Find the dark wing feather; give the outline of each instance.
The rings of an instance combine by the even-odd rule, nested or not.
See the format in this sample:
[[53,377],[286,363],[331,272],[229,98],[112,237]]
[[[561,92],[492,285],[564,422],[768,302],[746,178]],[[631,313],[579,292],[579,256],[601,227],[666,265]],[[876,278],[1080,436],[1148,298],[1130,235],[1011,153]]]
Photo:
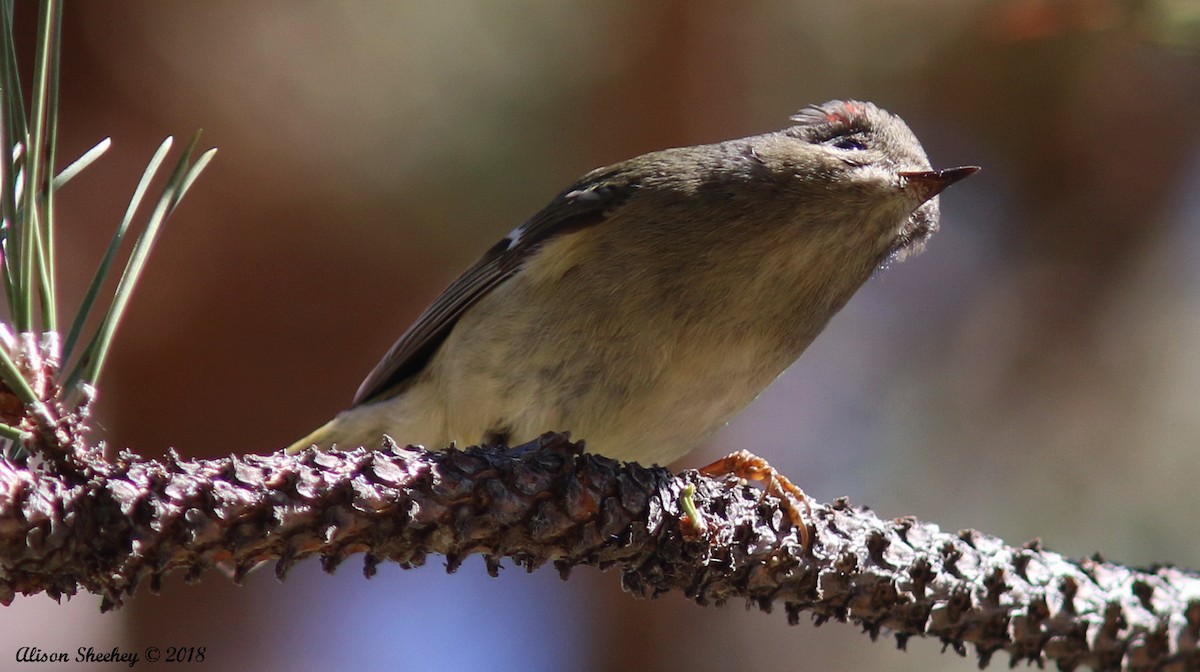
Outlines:
[[560,194],[545,208],[486,252],[483,257],[451,284],[399,339],[361,384],[353,402],[355,406],[387,398],[398,392],[405,381],[424,367],[465,311],[497,285],[513,275],[540,246],[553,237],[600,223],[628,198],[636,186],[621,178],[619,165],[594,171]]

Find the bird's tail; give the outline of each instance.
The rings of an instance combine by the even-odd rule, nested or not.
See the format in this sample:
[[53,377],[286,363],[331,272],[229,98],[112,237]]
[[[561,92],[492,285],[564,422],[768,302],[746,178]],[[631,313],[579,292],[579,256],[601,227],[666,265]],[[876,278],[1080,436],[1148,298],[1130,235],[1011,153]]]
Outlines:
[[356,406],[341,412],[331,420],[285,449],[290,455],[314,446],[325,451],[335,445],[341,449],[351,450],[361,446],[376,451],[383,447],[385,434],[400,441],[427,446],[445,447],[453,437],[447,436],[445,414],[442,405],[435,400],[431,401],[424,388],[413,388],[402,395],[378,402]]
[[334,418],[312,432],[287,447],[285,453],[294,454],[314,446],[320,449],[329,449],[336,442],[338,418]]

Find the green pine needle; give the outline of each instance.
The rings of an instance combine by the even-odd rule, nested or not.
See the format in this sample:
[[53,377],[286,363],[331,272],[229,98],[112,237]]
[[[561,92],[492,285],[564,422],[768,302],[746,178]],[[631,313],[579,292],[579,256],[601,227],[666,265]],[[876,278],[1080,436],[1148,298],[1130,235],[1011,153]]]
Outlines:
[[72,389],[79,383],[95,385],[107,356],[114,335],[124,315],[128,302],[145,266],[146,261],[164,221],[169,217],[200,169],[210,160],[215,150],[206,151],[193,167],[188,165],[200,137],[199,131],[194,136],[175,167],[151,215],[146,228],[138,238],[114,295],[113,302],[98,331],[81,356],[78,364],[67,379],[66,389]]
[[[111,268],[113,262],[128,229],[153,179],[157,174],[173,143],[173,138],[168,137],[160,145],[147,165],[130,201],[123,217],[104,255],[74,319],[63,349],[62,361],[66,362],[72,353],[101,288]],[[83,161],[83,157],[65,171],[64,174]],[[95,151],[93,147],[85,157]],[[107,140],[103,144],[107,149]]]
[[[213,158],[217,152],[217,148],[210,148],[201,154],[193,165],[188,170],[183,179],[172,203],[172,209],[177,206],[184,195],[191,187],[195,180]],[[196,137],[198,140],[200,132],[197,132]]]
[[53,185],[54,189],[60,189],[67,183],[106,152],[111,146],[111,138],[106,138],[90,149],[65,168],[54,178]]
[[17,200],[19,172],[18,153],[27,138],[24,108],[19,79],[15,46],[13,39],[13,2],[8,0],[0,13],[0,80],[0,113],[3,117],[0,131],[3,135],[0,152],[0,177],[4,178],[0,190],[0,209],[5,215],[4,225],[6,230],[4,276],[10,311],[17,323],[17,316],[25,313],[24,296],[21,291],[19,267],[20,231],[15,228],[16,222],[13,218],[19,207]]
[[19,441],[23,442],[28,440],[31,435],[27,432],[21,430],[6,424],[0,423],[0,438],[7,439],[13,441]]
[[0,378],[21,401],[27,405],[36,403],[40,401],[5,348],[0,347]]
[[54,246],[55,240],[55,180],[52,175],[57,152],[62,10],[60,0],[55,0],[56,9],[53,13],[48,41],[47,56],[49,62],[47,75],[48,83],[47,98],[45,160],[47,178],[44,185],[44,216],[42,222],[42,254],[39,273],[43,333],[57,331],[56,283]]
[[38,218],[37,200],[46,158],[47,104],[51,68],[49,66],[54,28],[60,8],[60,0],[50,0],[41,4],[38,20],[38,36],[33,83],[32,128],[26,149],[27,157],[24,171],[23,216],[19,225],[21,232],[19,254],[20,264],[18,290],[22,296],[21,311],[13,316],[17,332],[31,331],[33,327],[34,284],[36,279],[41,295],[50,289],[42,284],[43,275],[39,270],[45,257],[42,224]]

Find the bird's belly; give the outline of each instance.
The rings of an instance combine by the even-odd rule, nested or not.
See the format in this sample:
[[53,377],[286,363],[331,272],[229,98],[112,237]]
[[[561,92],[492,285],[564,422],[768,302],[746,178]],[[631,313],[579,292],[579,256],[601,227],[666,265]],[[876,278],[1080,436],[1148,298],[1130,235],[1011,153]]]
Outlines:
[[532,439],[546,431],[567,431],[586,442],[587,450],[617,459],[664,465],[692,450],[745,406],[787,366],[748,338],[735,345],[684,343],[668,348],[661,343],[607,348],[594,343],[556,361],[548,361],[538,350],[510,353],[502,370],[483,364],[464,367],[460,356],[457,378],[447,387],[451,439],[470,444],[496,435],[512,445]]

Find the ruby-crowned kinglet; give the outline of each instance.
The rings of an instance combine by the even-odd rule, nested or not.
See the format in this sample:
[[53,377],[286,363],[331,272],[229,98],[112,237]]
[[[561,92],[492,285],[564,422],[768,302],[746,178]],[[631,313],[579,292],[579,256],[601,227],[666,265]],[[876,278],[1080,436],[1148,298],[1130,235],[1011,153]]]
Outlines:
[[974,166],[932,171],[921,144],[902,120],[868,102],[834,101],[800,111],[785,130],[726,142],[654,152],[590,172],[494,246],[435,300],[361,384],[351,407],[289,448],[380,446],[385,433],[400,442],[440,449],[452,444],[517,444],[551,430],[567,430],[591,452],[643,463],[667,463],[690,451],[752,400],[801,354],[856,290],[880,265],[919,250],[938,225],[938,192],[978,170]]

